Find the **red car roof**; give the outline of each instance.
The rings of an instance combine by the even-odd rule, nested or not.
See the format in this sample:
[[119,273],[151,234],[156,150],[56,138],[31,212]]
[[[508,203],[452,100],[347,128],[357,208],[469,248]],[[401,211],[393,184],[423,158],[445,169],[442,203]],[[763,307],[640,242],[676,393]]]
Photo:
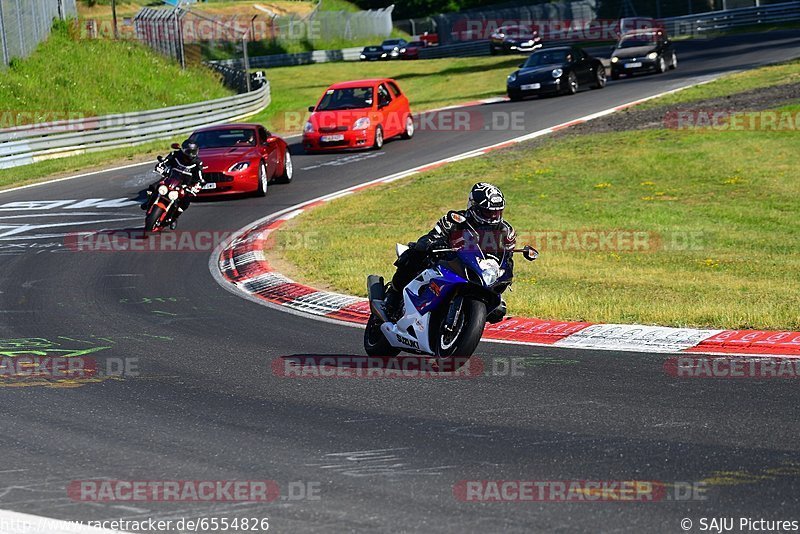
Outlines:
[[369,86],[373,86],[377,85],[382,82],[394,80],[387,78],[373,78],[371,79],[366,79],[349,81],[341,82],[336,83],[330,86],[329,89],[340,89],[360,87]]

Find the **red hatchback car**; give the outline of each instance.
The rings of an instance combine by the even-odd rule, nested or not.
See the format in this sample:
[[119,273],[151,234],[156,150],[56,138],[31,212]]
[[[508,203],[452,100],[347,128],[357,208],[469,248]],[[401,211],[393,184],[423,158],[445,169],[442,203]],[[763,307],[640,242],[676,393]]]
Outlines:
[[307,152],[348,149],[369,148],[381,149],[385,140],[397,136],[409,139],[414,135],[414,125],[408,99],[393,79],[367,79],[337,83],[329,87],[316,105],[308,109],[312,112],[303,130],[303,146]]
[[279,137],[273,135],[262,126],[257,124],[229,124],[204,128],[196,131],[188,138],[199,145],[199,156],[204,165],[203,175],[206,183],[200,193],[201,196],[254,193],[260,196],[266,195],[269,181],[291,182],[293,174],[292,160],[286,141]]

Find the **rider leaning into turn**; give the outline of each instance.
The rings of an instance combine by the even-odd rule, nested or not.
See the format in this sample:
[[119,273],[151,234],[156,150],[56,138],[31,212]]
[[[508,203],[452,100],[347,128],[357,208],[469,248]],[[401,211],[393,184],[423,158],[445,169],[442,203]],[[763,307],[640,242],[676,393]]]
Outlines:
[[[466,223],[455,223],[447,216],[442,217],[435,225],[431,231],[421,237],[414,243],[409,243],[409,249],[402,254],[395,263],[397,270],[386,293],[385,308],[390,316],[397,313],[402,304],[401,291],[407,284],[425,268],[431,251],[461,246],[476,239],[485,254],[501,259],[504,253],[508,255],[506,270],[509,282],[496,287],[497,292],[501,293],[510,285],[513,274],[513,252],[516,242],[516,234],[513,226],[503,219],[505,204],[504,197],[500,189],[490,183],[476,183],[470,191],[466,210],[455,212],[466,218]],[[501,319],[505,312],[505,306],[501,304],[498,317],[490,317],[490,323]],[[477,232],[479,236],[473,236],[472,229]]]
[[[165,177],[170,168],[181,175],[183,184],[188,187],[196,194],[204,183],[202,172],[203,165],[198,156],[199,148],[197,144],[187,139],[183,144],[156,165],[155,171]],[[151,201],[155,198],[154,194],[160,181],[160,179],[148,187],[148,198],[142,205],[142,209],[147,210]],[[191,195],[184,195],[178,208],[179,214],[188,209],[191,199]]]

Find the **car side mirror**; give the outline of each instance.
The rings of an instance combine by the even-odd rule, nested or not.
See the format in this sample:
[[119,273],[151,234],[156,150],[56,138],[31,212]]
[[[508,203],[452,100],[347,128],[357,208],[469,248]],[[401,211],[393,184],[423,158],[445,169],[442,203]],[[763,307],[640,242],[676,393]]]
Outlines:
[[173,143],[172,145],[171,143],[171,148],[174,150],[178,150],[182,147],[177,143]]
[[315,110],[315,106],[309,106],[308,109],[309,112],[314,112]]
[[267,139],[266,138],[265,144],[270,144],[275,142],[278,138],[270,135]]
[[530,246],[525,246],[522,251],[522,254],[525,259],[529,261],[533,261],[538,258],[539,252],[534,248]]
[[466,222],[466,218],[460,214],[455,211],[449,211],[447,215],[448,220],[456,224],[461,224],[465,222]]

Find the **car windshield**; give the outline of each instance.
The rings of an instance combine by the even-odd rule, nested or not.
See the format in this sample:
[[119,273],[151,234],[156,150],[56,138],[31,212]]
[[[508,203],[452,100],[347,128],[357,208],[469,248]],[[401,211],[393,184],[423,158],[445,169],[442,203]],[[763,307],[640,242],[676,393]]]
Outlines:
[[222,129],[198,132],[191,136],[190,140],[196,143],[200,149],[242,146],[256,146],[256,134],[254,129],[232,128],[230,129]]
[[629,48],[655,45],[657,41],[657,36],[654,34],[642,34],[640,35],[636,35],[623,37],[618,44],[618,48]]
[[408,44],[408,47],[424,47],[425,45],[426,44],[422,41],[413,41]]
[[382,46],[396,46],[400,44],[401,44],[401,40],[385,40],[382,44]]
[[527,60],[523,66],[527,68],[555,64],[562,64],[567,62],[567,56],[570,52],[567,50],[562,49],[558,50],[544,50],[533,53]]
[[381,48],[378,46],[368,46],[364,48],[365,53],[366,52],[372,52],[381,51]]
[[319,111],[327,111],[351,109],[371,108],[373,103],[373,87],[354,87],[356,88],[333,89],[328,89],[316,109]]
[[502,33],[508,36],[514,37],[525,36],[529,36],[533,34],[530,28],[524,27],[508,27],[500,29],[500,33]]

